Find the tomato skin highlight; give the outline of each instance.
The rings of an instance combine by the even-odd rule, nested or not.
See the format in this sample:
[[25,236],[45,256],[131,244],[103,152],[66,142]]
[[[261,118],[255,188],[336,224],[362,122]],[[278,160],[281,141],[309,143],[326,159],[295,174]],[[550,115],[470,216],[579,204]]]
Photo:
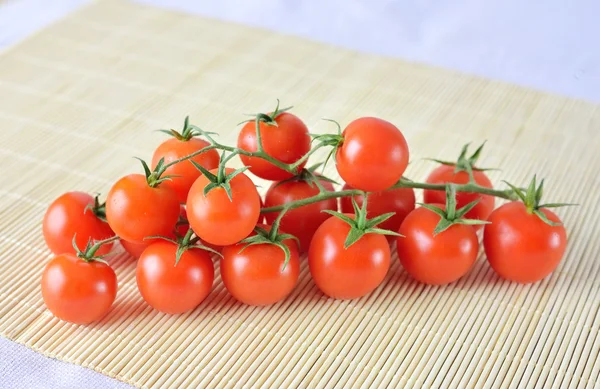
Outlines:
[[222,252],[223,256],[220,263],[221,277],[226,288],[235,299],[245,304],[255,306],[265,306],[279,302],[289,295],[297,283],[300,270],[300,263],[298,249],[296,242],[292,240],[287,240],[283,242],[289,249],[291,254],[290,259],[283,272],[281,271],[285,260],[284,250],[274,245],[268,244],[260,244],[249,246],[240,253],[245,244],[242,243],[224,247]]
[[[263,122],[259,125],[263,148],[268,155],[284,163],[289,164],[296,162],[310,150],[310,138],[306,125],[296,116],[287,112],[282,112],[275,119],[277,126],[269,125]],[[290,178],[294,175],[279,168],[269,162],[259,158],[240,155],[243,164],[249,167],[250,172],[259,177],[268,180],[278,181]],[[245,124],[239,133],[237,147],[248,152],[257,152],[258,142],[256,136],[256,124],[254,120]],[[299,166],[298,172],[305,166],[306,161]]]
[[342,131],[343,142],[336,151],[336,168],[342,179],[352,187],[360,190],[372,192],[385,190],[399,181],[407,167],[409,159],[409,152],[407,143],[403,135],[397,127],[387,121],[372,117],[363,117],[353,121]]
[[[421,282],[432,285],[441,285],[453,282],[465,275],[473,266],[477,258],[479,244],[475,230],[469,225],[457,224],[453,225],[446,230],[433,237],[433,231],[440,220],[440,216],[425,208],[421,207],[416,209],[407,216],[400,227],[399,233],[405,237],[397,237],[397,252],[402,265],[409,275]],[[439,208],[446,209],[442,204],[436,204]]]
[[[162,186],[169,187],[174,190],[180,203],[186,203],[189,190],[196,179],[201,176],[201,172],[193,165],[191,161],[195,162],[209,170],[217,168],[219,164],[220,158],[218,153],[215,149],[211,149],[200,154],[190,159],[174,165],[166,169],[164,176],[170,175],[177,176],[161,183]],[[200,150],[209,145],[209,143],[199,138],[192,138],[186,141],[182,141],[175,138],[171,138],[160,144],[153,154],[152,161],[152,167],[153,169],[163,157],[166,164],[191,154]]]
[[[494,196],[473,193],[457,192],[456,194],[457,208],[460,208],[480,198],[480,201],[464,217],[470,219],[486,220],[494,209],[495,201]],[[467,172],[462,171],[454,173],[455,166],[441,165],[432,171],[426,180],[427,183],[434,184],[444,184],[448,183],[465,184],[469,183],[469,176]],[[424,190],[424,202],[427,204],[444,204],[446,200],[446,195],[444,190]],[[481,186],[492,189],[493,187],[492,183],[484,172],[473,170],[473,176],[476,183]],[[482,225],[476,225],[476,230],[482,228]]]
[[121,238],[136,243],[143,243],[145,237],[156,235],[169,236],[173,232],[180,213],[180,205],[175,192],[171,189],[160,184],[153,188],[149,186],[144,175],[138,174],[130,174],[117,181],[109,191],[106,202],[106,216],[109,224],[115,233]]
[[[297,237],[300,241],[300,252],[305,252],[308,250],[312,237],[319,226],[331,216],[321,211],[326,210],[338,211],[337,199],[328,199],[310,204],[288,211],[283,217],[280,224],[281,229]],[[311,197],[319,194],[319,188],[314,184],[310,185],[304,181],[291,181],[283,183],[275,182],[270,187],[265,196],[265,207],[269,207],[283,205],[287,203]],[[273,212],[265,214],[267,224],[272,224],[278,216],[278,212]],[[333,185],[329,182],[325,181],[320,181],[324,188],[332,192],[334,191]]]
[[[528,213],[525,205],[520,202],[510,202],[493,211],[488,220],[492,223],[485,226],[483,242],[487,260],[496,273],[505,279],[521,283],[529,283],[536,282],[546,277],[555,270],[563,257],[566,249],[567,239],[566,231],[564,226],[551,226],[545,223],[537,215]],[[559,217],[547,208],[539,210],[544,213],[548,219],[554,222],[560,222]]]
[[[188,196],[187,205],[187,214],[190,226],[197,235],[204,241],[213,245],[222,246],[234,244],[247,237],[253,230],[259,219],[261,200],[254,184],[249,177],[242,173],[236,176],[230,181],[232,200],[230,200],[224,188],[220,187],[213,189],[204,197],[204,189],[210,182],[204,175],[194,182]],[[227,168],[225,173],[230,174],[235,169]],[[217,175],[217,168],[210,172]]]
[[337,299],[355,299],[366,295],[376,289],[383,281],[390,267],[390,250],[388,242],[384,235],[374,234],[366,234],[346,250],[343,246],[350,228],[347,223],[331,215],[316,231],[311,242],[308,255],[309,268],[314,282],[323,293],[330,297]]
[[193,248],[185,251],[176,266],[177,245],[167,241],[160,241],[152,244],[144,250],[138,261],[136,271],[136,278],[139,291],[146,302],[156,310],[169,314],[180,314],[194,309],[210,294],[214,279],[214,266],[209,254],[203,250]]
[[[102,240],[107,239],[115,235],[108,224],[97,217],[90,208],[86,210],[86,206],[94,206],[94,199],[91,195],[81,192],[68,192],[55,199],[45,213],[43,221],[43,236],[48,247],[55,255],[66,254],[77,254],[72,244],[73,236],[75,236],[77,247],[83,250],[90,239],[95,240]],[[108,254],[111,250],[113,245],[112,242],[101,246],[96,255],[103,255]]]
[[115,273],[111,267],[101,262],[86,262],[72,254],[63,254],[55,257],[48,263],[43,272],[41,283],[43,299],[48,309],[57,317],[62,320],[77,324],[89,324],[102,318],[108,313],[115,299],[117,290],[117,279]]
[[[377,226],[380,228],[397,232],[402,222],[408,214],[414,210],[416,201],[415,196],[415,191],[411,188],[401,188],[397,189],[368,193],[367,216],[369,219],[391,212],[395,212],[395,215]],[[341,212],[346,213],[353,213],[352,197],[343,197],[340,200],[341,208]],[[357,204],[362,208],[363,202],[363,195],[357,195],[353,197]],[[354,189],[346,183],[341,190],[349,190]],[[388,240],[394,237],[388,236]]]

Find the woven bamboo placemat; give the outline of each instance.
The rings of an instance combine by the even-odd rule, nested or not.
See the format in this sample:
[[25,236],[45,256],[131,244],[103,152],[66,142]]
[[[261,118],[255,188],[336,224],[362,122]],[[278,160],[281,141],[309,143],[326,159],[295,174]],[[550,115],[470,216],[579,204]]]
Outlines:
[[[598,172],[600,165],[600,112],[597,105],[393,59],[369,56],[274,33],[128,3],[107,1],[94,3],[0,56],[0,163],[2,175],[0,201],[0,334],[46,355],[79,364],[140,387],[463,387],[598,387],[600,367],[600,317]],[[187,113],[202,128],[220,133],[223,141],[234,144],[241,113],[272,109],[276,98],[292,105],[314,132],[333,130],[320,118],[329,117],[344,123],[361,115],[377,115],[402,127],[413,153],[407,176],[421,180],[433,166],[422,157],[454,158],[463,142],[489,141],[483,164],[504,169],[491,177],[499,186],[501,177],[522,185],[536,172],[547,178],[547,200],[577,202],[582,206],[559,211],[568,229],[570,240],[564,261],[553,275],[534,285],[523,286],[499,280],[481,256],[468,276],[447,287],[428,287],[408,279],[396,259],[383,285],[369,296],[355,301],[338,301],[325,298],[315,287],[304,264],[297,289],[284,302],[264,309],[241,305],[228,296],[218,277],[210,297],[192,313],[176,317],[159,314],[144,304],[135,287],[135,262],[123,254],[112,260],[119,279],[119,295],[111,312],[103,321],[83,328],[58,321],[44,308],[39,286],[41,272],[50,255],[42,240],[40,223],[46,206],[63,191],[78,190],[106,193],[114,179],[141,168],[131,156],[148,157],[163,137],[152,129],[178,127]]]

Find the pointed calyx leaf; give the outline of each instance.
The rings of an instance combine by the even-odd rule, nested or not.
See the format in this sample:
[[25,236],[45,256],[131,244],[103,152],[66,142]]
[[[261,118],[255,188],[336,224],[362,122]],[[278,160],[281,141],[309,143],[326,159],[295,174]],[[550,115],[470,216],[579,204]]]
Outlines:
[[237,124],[239,125],[254,121],[258,123],[261,122],[265,123],[265,124],[277,127],[278,125],[275,119],[281,114],[290,110],[294,107],[291,106],[283,108],[280,108],[280,101],[278,98],[277,101],[276,108],[269,114],[264,113],[248,114],[251,118]]
[[488,222],[476,219],[465,219],[466,212],[467,213],[476,206],[480,200],[479,198],[474,201],[467,204],[457,210],[456,193],[456,189],[455,184],[446,184],[446,200],[445,209],[431,204],[419,204],[423,207],[435,213],[441,217],[433,232],[434,237],[435,236],[443,232],[455,224],[466,224],[471,225],[488,224]]
[[140,158],[134,157],[140,161],[143,167],[147,183],[150,187],[155,188],[161,183],[166,181],[179,176],[173,175],[168,175],[164,176],[167,166],[165,165],[164,158],[161,158],[154,169],[151,170],[146,162]]
[[284,254],[284,262],[281,271],[284,271],[291,258],[291,252],[285,241],[290,239],[294,240],[299,247],[300,243],[298,238],[293,235],[285,233],[278,233],[278,227],[274,224],[269,232],[258,225],[254,230],[256,234],[246,238],[239,243],[244,245],[239,252],[240,253],[251,246],[265,244],[273,245],[281,249]]
[[482,171],[497,170],[499,169],[487,168],[479,168],[475,166],[479,159],[481,155],[484,146],[486,142],[483,142],[475,151],[474,153],[469,156],[468,153],[469,143],[465,144],[462,148],[459,156],[456,161],[448,161],[436,159],[427,159],[447,166],[455,166],[455,173],[463,171],[468,173],[470,178],[473,180],[473,171]]
[[200,130],[197,126],[191,125],[189,120],[189,116],[185,116],[184,123],[182,128],[179,132],[173,129],[168,130],[164,129],[157,130],[175,138],[180,141],[184,142],[189,140],[196,136],[204,135],[205,132]]
[[230,201],[233,201],[230,182],[238,175],[242,173],[249,168],[246,166],[227,173],[225,167],[226,163],[235,153],[230,154],[226,159],[224,151],[216,175],[194,161],[190,160],[195,167],[211,182],[203,189],[204,196],[207,196],[209,192],[217,188],[223,188],[225,191]]
[[106,203],[104,202],[100,203],[99,198],[100,194],[96,194],[94,198],[94,202],[93,204],[89,204],[85,207],[84,212],[90,211],[99,219],[105,222],[107,222],[106,215]]
[[557,223],[550,220],[547,217],[541,210],[544,208],[556,208],[566,206],[575,206],[579,204],[571,203],[552,203],[542,204],[541,200],[542,200],[544,189],[544,178],[540,182],[538,187],[537,182],[537,178],[535,174],[530,183],[526,189],[520,188],[506,181],[504,181],[512,190],[516,195],[520,201],[524,203],[528,213],[537,215],[544,223],[553,226],[561,225],[561,223]]
[[326,210],[321,211],[331,215],[347,223],[351,227],[344,243],[344,248],[347,249],[362,238],[366,234],[378,234],[383,235],[402,236],[398,233],[390,230],[375,227],[391,217],[395,214],[394,212],[388,213],[369,219],[367,217],[367,193],[363,193],[363,203],[361,208],[352,197],[352,202],[355,213],[354,218],[336,211]]
[[316,165],[309,168],[302,169],[299,174],[284,180],[278,182],[274,187],[290,182],[306,182],[311,188],[315,186],[318,188],[321,193],[328,191],[323,187],[322,182],[328,182],[334,184],[339,185],[337,182],[325,176],[317,174],[313,171],[321,165],[320,163]]
[[75,233],[72,240],[72,245],[75,250],[77,257],[88,263],[93,262],[100,262],[109,265],[103,258],[107,257],[111,253],[103,255],[95,255],[102,245],[107,244],[116,240],[120,239],[117,235],[113,236],[113,237],[98,241],[94,241],[90,238],[87,242],[83,251],[77,246],[76,237]]
[[323,173],[329,161],[335,154],[338,148],[342,145],[344,140],[340,124],[336,121],[331,119],[326,119],[322,119],[334,123],[337,127],[337,133],[333,134],[328,133],[322,134],[309,134],[312,138],[312,142],[318,142],[314,149],[318,149],[324,147],[332,147],[322,164],[323,170],[322,168]]

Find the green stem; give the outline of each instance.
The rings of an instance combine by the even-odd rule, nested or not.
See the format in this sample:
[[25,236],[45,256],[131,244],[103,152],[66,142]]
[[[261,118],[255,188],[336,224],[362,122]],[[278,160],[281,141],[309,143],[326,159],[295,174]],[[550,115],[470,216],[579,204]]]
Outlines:
[[86,250],[83,254],[85,258],[81,258],[87,261],[89,261],[95,254],[100,248],[103,245],[117,240],[120,239],[119,236],[113,236],[113,237],[98,241],[94,242],[94,245],[88,250]]

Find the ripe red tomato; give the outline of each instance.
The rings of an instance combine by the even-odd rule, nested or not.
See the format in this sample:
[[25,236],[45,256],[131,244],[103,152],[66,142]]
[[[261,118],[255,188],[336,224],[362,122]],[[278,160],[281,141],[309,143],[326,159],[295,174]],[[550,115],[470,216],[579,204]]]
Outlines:
[[[492,223],[485,226],[483,242],[488,261],[494,270],[503,278],[521,283],[529,283],[539,281],[553,272],[560,262],[566,250],[567,238],[564,225],[554,226],[547,224],[534,214],[527,212],[526,206],[521,202],[510,202],[493,211],[488,220]],[[542,208],[539,210],[544,213],[549,220],[556,223],[560,223],[558,216],[550,210]]]
[[[464,217],[470,219],[486,220],[494,208],[495,200],[493,196],[474,193],[457,192],[456,196],[457,208],[461,208],[479,198],[481,200]],[[453,166],[441,165],[433,170],[426,180],[427,183],[436,184],[454,183],[457,184],[465,184],[469,182],[469,176],[467,172],[463,171],[455,172]],[[446,200],[446,195],[444,190],[424,190],[424,202],[427,204],[443,204]],[[484,172],[473,170],[473,176],[477,184],[489,188],[493,188],[492,183]],[[478,225],[474,228],[479,229],[483,225]]]
[[156,235],[169,236],[173,232],[180,213],[180,204],[174,191],[162,183],[155,187],[149,186],[144,175],[138,174],[130,174],[117,181],[108,193],[106,204],[106,214],[109,225],[120,238],[136,243],[143,243],[145,237]]
[[387,240],[384,235],[370,233],[366,234],[348,248],[343,247],[350,228],[349,224],[332,215],[316,231],[311,242],[308,255],[309,268],[313,279],[321,291],[332,298],[341,299],[352,299],[361,297],[371,292],[381,284],[387,274],[390,264],[390,250]]
[[408,146],[404,137],[400,130],[392,124],[384,120],[371,117],[365,117],[354,120],[342,132],[343,140],[336,152],[336,167],[343,180],[353,187],[365,191],[381,191],[390,187],[400,180],[408,164],[409,158]]
[[[75,250],[72,244],[73,236],[75,236],[77,247],[83,250],[90,239],[95,240],[103,240],[111,237],[115,235],[108,223],[98,218],[94,213],[92,209],[85,209],[89,206],[94,206],[94,198],[87,193],[79,192],[68,192],[57,198],[49,207],[45,214],[43,221],[43,233],[46,243],[51,251],[56,255],[69,253],[76,254]],[[95,255],[103,255],[109,253],[113,246],[112,242],[102,246]]]
[[[213,148],[192,158],[174,165],[166,169],[164,175],[171,175],[175,176],[170,180],[164,181],[161,185],[172,188],[176,192],[179,203],[186,203],[188,192],[195,180],[201,176],[201,172],[193,165],[191,161],[195,162],[209,170],[213,169],[218,167],[220,159],[218,152]],[[201,139],[196,138],[192,138],[188,140],[179,140],[174,137],[163,142],[155,151],[152,158],[152,167],[156,167],[161,158],[164,158],[164,163],[166,164],[191,154],[209,145],[209,143]]]
[[117,290],[117,279],[112,267],[98,261],[86,262],[72,254],[62,254],[53,258],[44,269],[41,282],[42,296],[47,307],[59,319],[78,324],[88,324],[100,319],[108,313],[115,299]]
[[214,277],[214,267],[208,252],[194,248],[190,248],[183,253],[178,263],[176,264],[177,245],[167,241],[159,241],[146,248],[138,260],[136,272],[136,278],[139,291],[146,302],[155,309],[168,314],[180,314],[191,310],[198,306],[209,294],[212,288]]
[[292,291],[296,284],[299,276],[299,256],[297,244],[290,239],[283,241],[290,251],[290,258],[284,270],[285,255],[281,248],[271,244],[257,244],[249,246],[240,252],[246,243],[241,243],[224,247],[222,252],[223,256],[220,263],[221,277],[225,286],[232,296],[241,302],[249,305],[260,306],[273,304],[285,298]]
[[[321,211],[326,210],[330,210],[337,211],[337,199],[328,199],[294,209],[287,212],[282,219],[280,225],[281,229],[297,237],[300,241],[300,252],[305,252],[307,251],[314,233],[321,224],[331,216]],[[271,185],[265,196],[265,207],[270,207],[282,205],[291,202],[311,197],[319,194],[319,188],[315,185],[311,185],[305,181],[290,181],[281,183],[276,182]],[[272,224],[278,216],[277,212],[265,214],[267,224]],[[321,181],[322,186],[329,191],[334,191],[333,185],[329,182],[325,181]]]
[[[395,212],[395,215],[378,225],[379,228],[385,229],[397,232],[402,222],[409,213],[415,209],[415,194],[413,188],[401,188],[397,189],[368,193],[367,216],[370,219],[382,215],[386,213]],[[341,197],[341,212],[346,213],[353,213],[352,197]],[[363,195],[358,195],[353,198],[360,207],[363,205]],[[344,184],[343,190],[354,189],[347,184]],[[387,237],[392,240],[392,235]]]
[[[203,174],[192,186],[187,201],[187,213],[191,228],[202,240],[214,245],[223,246],[234,244],[247,237],[253,230],[259,219],[261,200],[254,184],[244,173],[240,173],[229,182],[233,199],[230,200],[224,188],[218,187],[212,190],[205,196],[204,188],[211,183]],[[226,168],[226,174],[232,173],[234,169]],[[217,168],[210,172],[217,175]]]
[[[434,236],[433,232],[441,217],[432,211],[423,207],[416,209],[407,216],[400,227],[399,233],[405,237],[397,237],[397,251],[401,263],[410,276],[421,282],[433,285],[440,285],[450,283],[458,279],[467,273],[476,261],[478,250],[478,240],[475,230],[470,225],[454,224],[444,231]],[[441,204],[435,204],[440,208],[445,209]]]
[[[276,116],[275,120],[277,126],[271,125],[261,122],[259,127],[264,151],[270,156],[284,163],[290,164],[296,162],[310,150],[310,139],[306,125],[296,116],[286,111]],[[240,155],[242,162],[249,167],[250,172],[263,179],[278,181],[291,178],[292,174],[275,166],[269,162],[259,158]],[[238,148],[250,152],[256,152],[258,147],[256,135],[256,124],[254,120],[245,124],[238,135]],[[298,167],[298,172],[304,167],[305,163]]]

